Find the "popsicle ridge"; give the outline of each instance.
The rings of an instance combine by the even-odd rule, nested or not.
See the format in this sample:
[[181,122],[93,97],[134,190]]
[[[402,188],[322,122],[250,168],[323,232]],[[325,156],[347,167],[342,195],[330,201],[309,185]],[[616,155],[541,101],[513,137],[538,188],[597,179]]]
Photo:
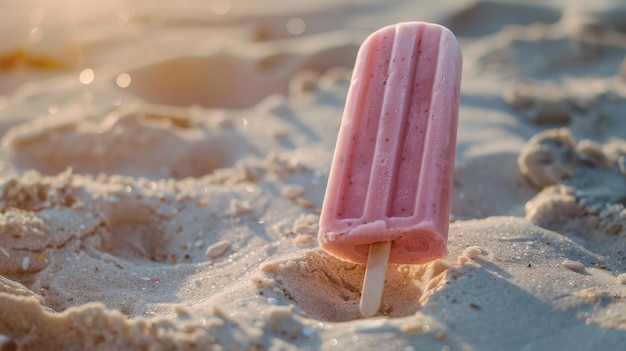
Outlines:
[[363,44],[358,54],[338,140],[321,217],[319,239],[321,247],[337,257],[354,262],[366,263],[370,243],[386,240],[392,241],[389,263],[419,263],[428,262],[445,255],[449,217],[455,145],[462,60],[459,47],[452,33],[443,26],[414,22],[388,26],[371,35]]
[[[359,53],[354,72],[358,72],[359,68],[372,62],[377,62],[377,69],[367,74],[359,76],[353,73],[352,82],[354,93],[347,97],[345,113],[352,111],[361,118],[352,118],[344,115],[339,138],[348,138],[354,142],[350,144],[338,144],[335,152],[349,155],[337,165],[345,176],[337,185],[339,193],[335,207],[336,219],[348,219],[347,226],[353,225],[350,219],[363,217],[367,200],[367,192],[362,190],[370,188],[371,165],[376,145],[375,136],[363,135],[363,131],[376,130],[379,124],[379,115],[382,107],[376,103],[380,91],[376,89],[370,89],[372,82],[385,82],[391,61],[386,57],[388,43],[395,37],[394,27],[387,27],[382,38],[376,37],[368,37],[370,42],[369,49]],[[352,173],[357,168],[361,168],[360,172]],[[344,146],[350,150],[340,150]]]
[[[399,113],[403,118],[403,123],[398,125],[399,129],[391,131],[385,138],[392,138],[396,143],[392,156],[395,160],[391,173],[394,177],[388,181],[391,185],[385,204],[387,217],[409,217],[415,215],[417,211],[416,206],[418,179],[416,174],[421,174],[423,169],[422,159],[425,155],[421,152],[426,144],[424,136],[427,132],[434,74],[436,70],[438,41],[423,41],[424,31],[432,31],[438,28],[420,26],[416,28],[408,27],[408,29],[418,29],[420,32],[405,31],[403,37],[416,36],[415,46],[408,53],[401,53],[403,60],[405,56],[411,56],[409,62],[417,62],[405,70],[411,73],[402,77],[406,82],[407,87],[404,94],[392,91],[386,91],[386,95],[392,99],[399,97],[399,101],[391,101],[395,105],[399,105],[405,110]],[[395,28],[401,29],[406,28],[400,25]],[[414,58],[421,54],[419,61]],[[433,32],[438,37],[442,34]]]

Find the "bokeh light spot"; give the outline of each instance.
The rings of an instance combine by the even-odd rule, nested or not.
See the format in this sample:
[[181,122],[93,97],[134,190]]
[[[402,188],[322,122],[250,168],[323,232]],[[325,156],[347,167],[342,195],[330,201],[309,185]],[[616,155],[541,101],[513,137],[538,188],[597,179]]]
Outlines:
[[92,83],[95,77],[95,74],[93,70],[88,68],[81,71],[81,72],[79,76],[79,80],[81,83],[86,85]]
[[287,23],[286,27],[288,32],[293,35],[298,35],[303,33],[306,27],[304,20],[300,18],[291,18]]
[[119,87],[124,88],[128,87],[131,83],[132,80],[130,75],[127,73],[121,73],[123,74],[119,74],[116,79],[116,83]]

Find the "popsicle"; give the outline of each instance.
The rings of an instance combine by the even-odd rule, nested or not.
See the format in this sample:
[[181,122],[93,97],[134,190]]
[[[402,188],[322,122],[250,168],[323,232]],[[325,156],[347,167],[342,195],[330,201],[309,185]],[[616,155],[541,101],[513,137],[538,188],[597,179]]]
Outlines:
[[374,315],[379,309],[387,263],[410,264],[422,264],[446,255],[457,128],[462,60],[461,52],[453,33],[440,25],[422,22],[407,22],[384,27],[368,37],[359,49],[339,133],[321,213],[318,239],[321,247],[332,255],[344,260],[367,264],[360,309],[364,318]]

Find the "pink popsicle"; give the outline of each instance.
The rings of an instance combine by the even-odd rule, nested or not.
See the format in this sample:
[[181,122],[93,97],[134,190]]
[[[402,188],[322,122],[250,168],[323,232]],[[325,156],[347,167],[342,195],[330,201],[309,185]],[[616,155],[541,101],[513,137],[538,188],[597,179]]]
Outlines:
[[407,22],[385,27],[370,35],[362,45],[358,53],[337,142],[320,220],[319,242],[323,249],[341,259],[358,263],[366,263],[371,244],[379,242],[391,242],[388,262],[416,264],[428,262],[445,256],[449,223],[462,63],[461,51],[453,34],[441,25],[419,22]]
[[442,26],[420,22],[410,22],[384,27],[368,37],[359,50],[343,116],[320,219],[319,243],[322,248],[340,259],[367,264],[360,306],[361,315],[367,317],[375,315],[380,306],[387,263],[425,263],[444,256],[446,252],[457,128],[462,60],[461,51],[453,34]]

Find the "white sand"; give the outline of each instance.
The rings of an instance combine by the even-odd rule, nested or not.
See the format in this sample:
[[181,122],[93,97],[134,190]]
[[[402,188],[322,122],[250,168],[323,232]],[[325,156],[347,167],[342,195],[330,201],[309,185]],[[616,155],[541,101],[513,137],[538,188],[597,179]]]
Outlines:
[[[621,350],[626,343],[626,124],[626,65],[626,9],[618,2],[552,1],[548,5],[489,1],[464,4],[455,1],[339,2],[230,1],[226,0],[170,2],[140,1],[111,2],[67,0],[61,3],[0,1],[0,131],[2,135],[0,162],[0,350],[255,350],[338,349],[359,350]],[[410,20],[441,22],[456,33],[465,53],[452,219],[448,258],[421,266],[390,265],[380,312],[372,319],[359,319],[358,310],[364,267],[335,259],[318,248],[316,236],[323,195],[356,50],[366,35],[383,25]]]

